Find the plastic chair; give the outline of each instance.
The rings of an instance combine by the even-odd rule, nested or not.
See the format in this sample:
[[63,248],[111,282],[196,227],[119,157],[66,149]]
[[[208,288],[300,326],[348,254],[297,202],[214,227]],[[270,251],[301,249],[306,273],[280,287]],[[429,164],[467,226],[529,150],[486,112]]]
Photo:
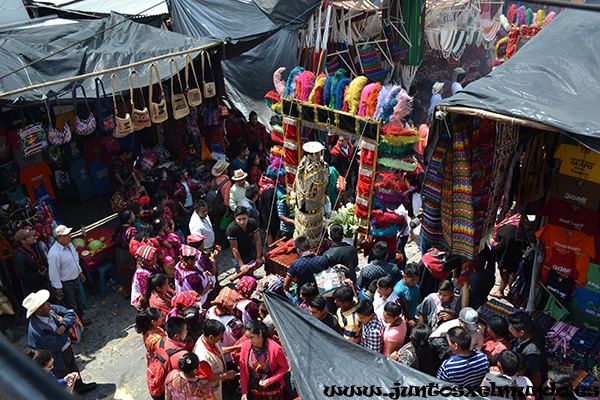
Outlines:
[[84,287],[83,283],[82,283],[81,279],[78,279],[80,289],[81,293],[82,301],[83,305],[86,310],[90,308],[86,293]]
[[118,282],[118,278],[116,268],[110,261],[106,261],[94,267],[94,268],[99,274],[99,287],[102,298],[106,297],[107,284],[106,283],[106,275],[107,271],[111,271],[115,282]]

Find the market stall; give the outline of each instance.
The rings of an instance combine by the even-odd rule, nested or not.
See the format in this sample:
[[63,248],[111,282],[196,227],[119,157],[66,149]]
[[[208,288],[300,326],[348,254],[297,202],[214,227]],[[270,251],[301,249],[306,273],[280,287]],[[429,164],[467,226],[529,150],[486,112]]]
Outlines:
[[[545,331],[548,351],[554,361],[572,363],[580,372],[577,381],[589,386],[595,378],[590,372],[598,358],[598,332],[594,328],[600,326],[597,253],[600,194],[597,187],[600,175],[596,169],[600,163],[599,142],[600,124],[593,106],[595,89],[600,85],[594,62],[588,63],[582,55],[598,53],[597,43],[577,40],[590,32],[583,22],[597,21],[598,15],[593,12],[566,10],[532,39],[508,61],[480,80],[439,104],[426,152],[427,170],[424,184],[422,237],[427,245],[444,250],[451,256],[464,261],[462,275],[469,275],[479,254],[485,247],[494,246],[495,227],[509,223],[516,227],[516,239],[526,251],[520,262],[516,280],[507,296],[514,307],[527,307]],[[503,315],[502,306],[490,302],[483,308],[489,313]],[[581,59],[577,64],[565,63],[569,59]],[[557,48],[563,49],[559,56],[554,52]]]

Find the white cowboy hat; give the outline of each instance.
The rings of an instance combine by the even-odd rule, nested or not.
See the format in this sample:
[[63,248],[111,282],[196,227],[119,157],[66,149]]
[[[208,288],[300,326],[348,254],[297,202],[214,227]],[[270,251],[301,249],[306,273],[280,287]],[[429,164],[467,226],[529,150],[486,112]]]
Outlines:
[[221,175],[226,171],[230,164],[222,160],[218,160],[214,166],[212,167],[211,172],[213,176],[217,177]]
[[322,143],[314,141],[312,141],[304,144],[302,148],[304,152],[312,154],[318,153],[323,150],[324,150],[324,147]]
[[235,170],[233,175],[231,179],[234,181],[238,181],[244,179],[249,175],[246,173],[241,169],[236,169],[238,170]]
[[32,315],[49,299],[50,295],[49,290],[43,289],[37,292],[29,294],[23,301],[22,306],[27,309],[27,313],[26,318],[28,318]]
[[444,82],[435,82],[432,88],[432,95],[435,94],[436,94],[441,91],[444,86]]

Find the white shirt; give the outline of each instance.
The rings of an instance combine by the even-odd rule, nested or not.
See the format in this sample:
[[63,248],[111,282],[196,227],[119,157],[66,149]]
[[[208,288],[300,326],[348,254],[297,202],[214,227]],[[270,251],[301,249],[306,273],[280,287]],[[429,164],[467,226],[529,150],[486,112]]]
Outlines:
[[455,95],[457,92],[462,90],[463,89],[462,85],[458,82],[453,82],[451,89],[452,95]]
[[430,106],[428,110],[428,115],[430,115],[434,114],[436,105],[438,104],[438,102],[442,100],[442,98],[441,94],[437,93],[433,95],[432,96],[430,102]]
[[373,306],[376,314],[379,319],[383,322],[383,313],[385,305],[390,302],[395,302],[399,298],[393,290],[392,293],[385,299],[376,291],[373,302]]
[[57,289],[62,289],[62,282],[69,281],[76,279],[82,271],[79,262],[79,256],[75,248],[72,243],[69,243],[67,247],[63,246],[57,240],[51,248],[48,254],[49,278],[53,287]]
[[192,214],[189,224],[190,235],[201,235],[207,237],[204,241],[205,248],[211,248],[214,244],[215,236],[213,228],[211,223],[210,218],[201,218],[195,210]]

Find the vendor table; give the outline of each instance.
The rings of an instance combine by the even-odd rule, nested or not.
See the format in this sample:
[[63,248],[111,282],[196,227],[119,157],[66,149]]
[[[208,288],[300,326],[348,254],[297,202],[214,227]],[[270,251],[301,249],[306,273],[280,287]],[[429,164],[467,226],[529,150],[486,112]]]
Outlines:
[[265,266],[265,270],[267,274],[276,274],[286,278],[286,276],[291,263],[299,257],[296,250],[293,245],[288,247],[284,252],[279,249],[287,245],[287,239],[281,239],[273,244],[274,250],[271,251],[264,256],[267,260]]
[[[93,267],[101,263],[111,256],[115,253],[116,246],[112,239],[115,232],[111,229],[106,227],[98,227],[86,233],[86,236],[81,236],[86,242],[86,247],[78,247],[77,249],[80,259],[80,264],[85,273],[89,275],[92,271]],[[102,249],[97,251],[94,253],[87,256],[82,256],[82,252],[90,249],[87,249],[88,239],[93,239],[98,240],[102,237],[106,238],[104,242],[106,246]]]

